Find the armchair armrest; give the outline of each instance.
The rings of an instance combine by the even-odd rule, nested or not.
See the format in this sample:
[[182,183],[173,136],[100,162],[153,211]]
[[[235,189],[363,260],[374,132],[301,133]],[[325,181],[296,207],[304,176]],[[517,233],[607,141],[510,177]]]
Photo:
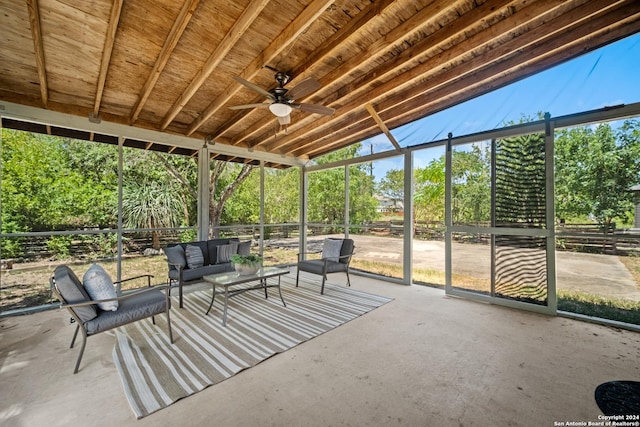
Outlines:
[[118,281],[114,281],[114,285],[119,283],[121,284],[125,282],[137,279],[146,277],[147,279],[147,286],[151,286],[151,280],[154,276],[155,275],[147,274],[143,274],[141,275],[135,276]]
[[118,297],[109,299],[95,300],[87,301],[79,303],[65,304],[61,304],[59,308],[70,308],[86,306],[93,305],[99,303],[113,301],[120,301],[138,295],[159,289],[161,290],[166,289],[170,286],[166,284],[154,286],[151,287],[141,288],[125,293]]

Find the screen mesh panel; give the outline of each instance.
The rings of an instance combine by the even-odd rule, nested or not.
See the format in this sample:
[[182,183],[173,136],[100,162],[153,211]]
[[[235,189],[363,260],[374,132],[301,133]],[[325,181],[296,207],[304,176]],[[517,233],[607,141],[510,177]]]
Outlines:
[[[537,229],[546,228],[545,171],[545,141],[544,134],[532,134],[498,140],[495,145],[495,179],[494,216],[495,226],[524,229]],[[494,296],[547,305],[547,295],[546,237],[514,235],[495,235],[494,240]]]

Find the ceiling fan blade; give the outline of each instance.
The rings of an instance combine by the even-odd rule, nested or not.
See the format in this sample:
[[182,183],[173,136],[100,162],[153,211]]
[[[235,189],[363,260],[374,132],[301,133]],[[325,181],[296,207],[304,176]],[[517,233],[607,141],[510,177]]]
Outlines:
[[248,88],[264,96],[268,99],[275,101],[275,97],[270,93],[264,89],[242,78],[237,76],[233,76],[233,79],[242,84]]
[[230,106],[229,109],[235,110],[253,108],[260,108],[267,107],[271,104],[269,103],[256,103],[252,104],[246,104],[242,105]]
[[293,100],[297,99],[302,98],[314,92],[320,88],[321,84],[316,80],[312,78],[308,78],[292,88],[287,92],[287,97]]
[[325,115],[331,115],[335,112],[334,108],[319,105],[302,103],[298,104],[301,111],[320,114]]

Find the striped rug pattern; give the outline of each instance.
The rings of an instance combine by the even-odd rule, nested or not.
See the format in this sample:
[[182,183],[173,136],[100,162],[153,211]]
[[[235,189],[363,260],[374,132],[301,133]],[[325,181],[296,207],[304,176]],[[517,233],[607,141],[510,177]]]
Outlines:
[[178,309],[177,297],[172,301],[171,320],[174,339],[173,346],[168,341],[165,316],[156,316],[156,326],[148,319],[116,329],[116,343],[113,354],[115,364],[120,374],[126,396],[135,415],[139,419],[170,405],[180,399],[200,391],[260,362],[362,315],[392,300],[348,287],[326,284],[324,296],[319,294],[319,283],[301,279],[300,287],[295,288],[295,277],[283,276],[281,288],[287,307],[283,306],[276,289],[269,289],[269,298],[265,300],[263,291],[250,291],[232,298],[229,303],[227,327],[222,327],[222,298],[218,296],[209,315],[204,315],[211,300],[211,291],[203,290],[186,294],[184,309]]

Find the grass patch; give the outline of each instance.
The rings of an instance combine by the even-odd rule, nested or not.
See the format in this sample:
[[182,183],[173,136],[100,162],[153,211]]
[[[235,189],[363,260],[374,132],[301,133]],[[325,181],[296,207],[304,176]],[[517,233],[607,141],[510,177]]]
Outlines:
[[558,310],[627,323],[636,325],[640,325],[640,302],[608,298],[588,294],[574,291],[558,290]]

